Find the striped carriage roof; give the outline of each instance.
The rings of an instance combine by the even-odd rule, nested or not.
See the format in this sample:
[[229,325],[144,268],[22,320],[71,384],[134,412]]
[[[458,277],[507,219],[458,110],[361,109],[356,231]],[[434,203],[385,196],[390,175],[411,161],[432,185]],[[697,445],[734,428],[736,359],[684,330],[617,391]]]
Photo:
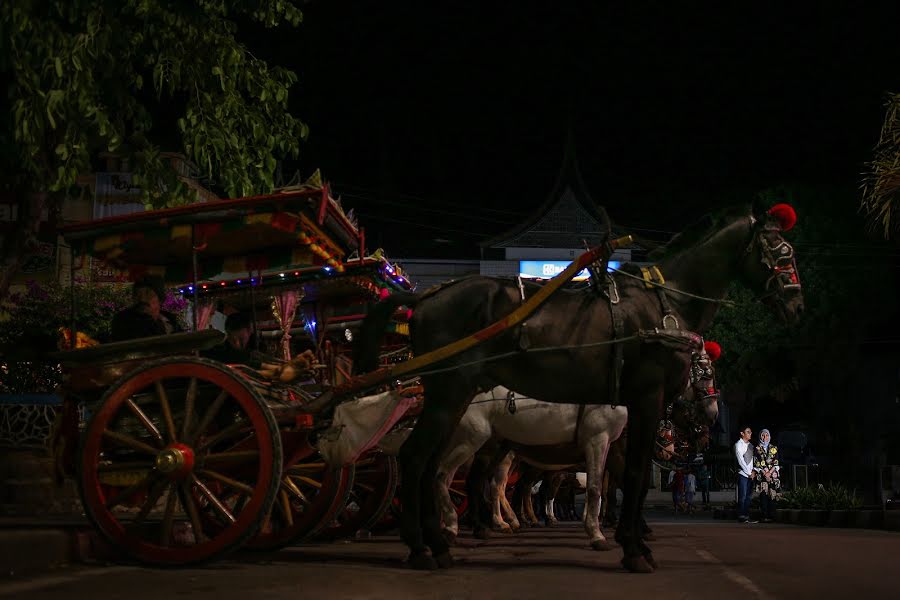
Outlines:
[[116,268],[129,270],[133,278],[148,272],[161,275],[169,282],[178,283],[193,280],[192,247],[198,248],[198,266],[197,279],[204,280],[226,272],[243,273],[288,267],[296,269],[328,267],[338,272],[344,271],[346,257],[355,250],[363,250],[364,240],[361,232],[346,216],[338,203],[331,197],[327,185],[245,198],[223,200],[107,218],[66,226],[59,232],[80,254],[93,256]]

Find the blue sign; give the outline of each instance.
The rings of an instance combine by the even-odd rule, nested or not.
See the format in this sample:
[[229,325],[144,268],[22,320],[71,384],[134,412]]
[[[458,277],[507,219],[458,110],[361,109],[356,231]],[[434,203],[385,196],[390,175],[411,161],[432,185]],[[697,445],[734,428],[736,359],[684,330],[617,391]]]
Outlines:
[[[563,271],[570,265],[572,261],[536,260],[524,260],[519,262],[519,276],[525,278],[533,278],[548,279],[554,277]],[[584,269],[575,276],[574,281],[581,281],[589,279],[588,269]],[[608,268],[619,268],[621,263],[617,261],[608,261]]]

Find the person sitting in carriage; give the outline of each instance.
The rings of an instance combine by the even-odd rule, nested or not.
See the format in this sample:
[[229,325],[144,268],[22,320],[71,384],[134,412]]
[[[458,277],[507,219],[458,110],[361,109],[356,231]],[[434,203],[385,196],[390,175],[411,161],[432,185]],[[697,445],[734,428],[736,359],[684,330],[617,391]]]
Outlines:
[[111,324],[111,341],[115,342],[182,332],[184,329],[175,315],[162,309],[162,305],[165,299],[165,287],[162,278],[151,276],[147,276],[135,282],[132,289],[133,304],[115,315]]
[[207,358],[210,358],[226,364],[240,364],[249,366],[253,368],[260,368],[262,363],[248,348],[250,340],[253,334],[253,322],[251,316],[244,312],[236,312],[229,315],[225,321],[225,328],[226,338],[223,343],[202,354]]

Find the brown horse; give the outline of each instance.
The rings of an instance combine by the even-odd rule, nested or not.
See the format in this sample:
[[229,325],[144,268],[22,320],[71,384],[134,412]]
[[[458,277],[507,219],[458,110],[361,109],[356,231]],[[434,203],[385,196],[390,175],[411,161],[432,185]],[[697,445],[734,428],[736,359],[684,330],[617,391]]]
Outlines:
[[[612,396],[612,365],[614,329],[609,302],[591,291],[561,291],[553,295],[526,323],[446,361],[422,377],[425,393],[424,409],[400,453],[402,488],[401,534],[410,551],[410,566],[427,569],[452,566],[449,547],[442,534],[435,489],[438,462],[451,435],[474,395],[500,384],[546,402],[571,403],[574,398],[593,404],[627,402],[629,435],[622,515],[615,538],[624,550],[623,566],[635,572],[652,572],[655,564],[650,548],[640,539],[639,524],[645,492],[644,484],[664,399],[674,397],[683,387],[690,364],[690,352],[677,351],[664,344],[643,344],[638,333],[656,328],[683,328],[702,333],[711,323],[732,281],[743,281],[788,322],[796,319],[802,311],[803,301],[791,246],[784,239],[780,220],[768,212],[743,208],[728,211],[694,226],[674,238],[657,254],[659,271],[665,276],[665,291],[658,295],[634,267],[616,274],[617,312],[624,338],[619,398]],[[379,343],[391,314],[401,305],[416,306],[409,328],[412,351],[418,356],[451,343],[503,319],[541,286],[488,277],[471,277],[425,295],[397,294],[376,305],[365,319],[356,343],[354,365],[359,372],[376,369]]]

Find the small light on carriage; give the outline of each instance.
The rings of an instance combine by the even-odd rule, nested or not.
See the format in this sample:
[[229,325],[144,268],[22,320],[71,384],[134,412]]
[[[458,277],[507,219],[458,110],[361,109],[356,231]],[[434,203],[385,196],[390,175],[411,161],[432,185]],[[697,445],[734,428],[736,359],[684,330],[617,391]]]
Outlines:
[[224,281],[220,283],[221,286],[225,286],[226,285],[226,281],[225,283]]
[[203,286],[202,284],[202,289],[207,289],[208,287],[205,283]]
[[284,273],[280,273],[279,276],[283,278],[285,277],[285,274]]
[[237,284],[241,284],[242,280],[239,279],[237,280],[236,281]]
[[298,276],[301,274],[298,272],[294,272],[295,277],[296,276]]
[[194,287],[193,289],[193,286],[190,286],[188,287],[189,291],[193,291]]
[[323,270],[327,272],[331,272],[331,267],[325,266],[324,265]]

